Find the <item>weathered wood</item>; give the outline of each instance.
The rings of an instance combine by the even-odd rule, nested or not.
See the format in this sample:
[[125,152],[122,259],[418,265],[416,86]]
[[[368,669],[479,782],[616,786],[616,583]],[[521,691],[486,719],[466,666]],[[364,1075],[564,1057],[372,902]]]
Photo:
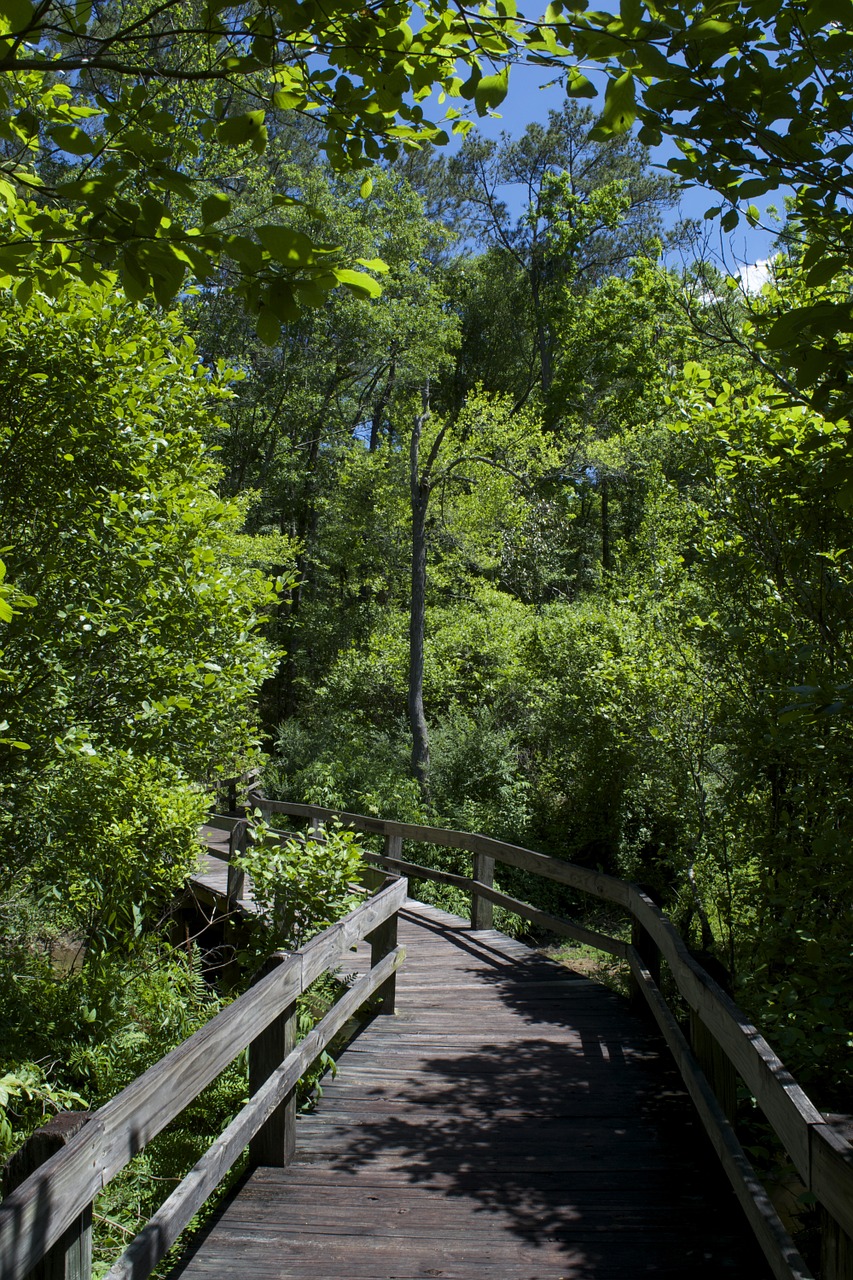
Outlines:
[[[472,894],[471,901],[471,928],[477,930],[484,930],[491,929],[493,925],[493,905],[491,901],[475,890]],[[482,852],[478,851],[473,854],[473,880],[489,888],[493,888],[495,859]]]
[[[479,853],[568,885],[631,911],[638,927],[644,929],[667,960],[681,995],[699,1018],[733,1068],[745,1080],[807,1185],[812,1185],[810,1130],[822,1124],[822,1117],[760,1034],[733,1002],[690,955],[682,939],[651,900],[635,886],[535,852],[475,834],[443,830],[375,819],[352,813],[269,801],[259,796],[258,803],[271,811],[306,817],[335,817],[355,829]],[[414,869],[414,864],[398,863],[397,870],[470,889],[465,877]],[[853,1235],[853,1195],[841,1209],[838,1219],[846,1233]],[[812,1187],[819,1199],[837,1194],[831,1178],[820,1190]]]
[[[27,1139],[23,1146],[10,1157],[3,1170],[3,1197],[7,1196],[24,1182],[52,1156],[63,1149],[91,1118],[89,1112],[64,1112],[55,1116]],[[62,1234],[54,1245],[29,1274],[28,1280],[90,1280],[92,1267],[92,1207],[90,1203]]]
[[[272,1074],[278,1069],[295,1047],[297,1005],[293,1000],[249,1046],[249,1093],[252,1098]],[[250,1160],[253,1165],[285,1167],[293,1157],[295,1149],[296,1094],[293,1089],[280,1103],[253,1137],[250,1144]],[[285,953],[274,953],[267,961],[260,976],[276,969],[289,958]]]
[[[371,948],[371,965],[374,969],[397,945],[397,914],[395,912],[365,937]],[[395,1011],[396,983],[396,970],[381,988],[379,1011],[381,1015],[393,1015]]]
[[812,1127],[810,1131],[811,1181],[809,1188],[819,1201],[823,1209],[821,1224],[821,1241],[823,1264],[823,1280],[853,1280],[853,1228],[850,1223],[853,1216],[853,1151],[847,1141],[826,1122]]
[[270,1119],[295,1088],[300,1078],[345,1024],[405,959],[405,949],[399,946],[365,977],[361,978],[259,1087],[253,1096],[168,1198],[142,1231],[133,1239],[105,1280],[144,1280],[172,1246],[182,1231],[226,1175],[243,1149]]
[[228,815],[210,814],[205,819],[204,825],[211,828],[229,833],[233,832],[235,828],[245,825],[245,819]]
[[[631,928],[631,944],[640,956],[657,987],[660,987],[661,960],[659,951],[653,939],[639,921],[634,916]],[[645,995],[631,970],[630,983],[631,1002],[636,1012],[647,1012],[647,1004]]]
[[628,957],[632,972],[671,1051],[696,1109],[769,1264],[777,1280],[815,1280],[779,1218],[708,1082],[700,1069],[678,1025],[638,952],[631,946]]
[[245,854],[248,840],[248,822],[240,821],[235,825],[230,834],[226,892],[228,912],[233,914],[237,910],[239,902],[244,897],[245,881],[245,872],[242,868],[235,865],[235,859]]
[[715,1038],[705,1025],[699,1014],[691,1010],[690,1015],[690,1042],[693,1053],[729,1122],[734,1125],[737,1108],[737,1075],[731,1062]]
[[[237,1273],[258,1280],[371,1280],[442,1275],[451,1280],[582,1277],[615,1280],[640,1273],[671,1277],[727,1276],[731,1280],[767,1280],[767,1273],[704,1145],[663,1046],[648,1026],[631,1017],[618,997],[494,931],[472,933],[463,922],[422,904],[408,904],[400,918],[400,937],[411,949],[398,978],[400,1014],[373,1020],[348,1047],[314,1112],[299,1118],[299,1154],[287,1170],[257,1169],[220,1211],[179,1272],[183,1280],[217,1280]],[[435,1031],[423,1045],[425,1016]]]
[[820,1215],[821,1255],[821,1280],[853,1280],[853,1241],[828,1212],[822,1208]]
[[393,881],[349,915],[315,937],[303,950],[303,980],[305,989],[320,975],[335,964],[340,956],[370,933],[401,908],[406,901],[408,885],[404,877]]
[[[814,1125],[823,1125],[823,1117],[755,1027],[733,1001],[692,957],[682,939],[657,906],[641,891],[631,885],[629,907],[653,939],[666,960],[679,991],[693,1011],[697,1013],[745,1082],[782,1142],[806,1185],[811,1183],[810,1129]],[[846,1206],[844,1225],[853,1228],[853,1204]]]
[[[563,917],[558,917],[533,907],[507,894],[481,884],[478,891],[482,897],[550,931],[598,949],[622,959],[626,958],[628,944],[580,925]],[[371,853],[367,855],[374,863],[412,878],[432,879],[440,883],[447,883],[471,893],[476,889],[475,881],[468,877],[441,871],[433,871],[429,868],[398,859],[390,859]]]
[[340,810],[268,800],[254,795],[253,800],[263,811],[284,813],[298,817],[340,821],[345,826],[367,833],[399,836],[404,839],[485,854],[509,865],[536,872],[548,878],[624,907],[628,906],[630,887],[626,882],[556,858],[475,833],[462,832],[379,819]]
[[402,847],[403,841],[401,835],[386,835],[384,839],[384,855],[391,859],[398,859],[402,858]]
[[365,856],[370,862],[384,869],[412,878],[431,880],[437,883],[447,884],[471,892],[474,883],[470,877],[459,874],[432,869],[421,864],[412,863],[401,858],[391,858],[368,851]]
[[95,1194],[174,1118],[319,975],[336,962],[340,954],[397,910],[406,897],[406,880],[399,880],[320,935],[262,980],[101,1108],[84,1128],[0,1204],[0,1255],[4,1262],[3,1280],[22,1280],[94,1198]]

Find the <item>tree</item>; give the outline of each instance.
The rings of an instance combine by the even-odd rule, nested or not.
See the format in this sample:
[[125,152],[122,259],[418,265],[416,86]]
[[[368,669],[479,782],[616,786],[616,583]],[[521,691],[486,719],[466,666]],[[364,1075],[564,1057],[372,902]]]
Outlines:
[[[734,6],[624,4],[618,15],[553,0],[541,20],[501,4],[474,10],[439,0],[418,7],[418,23],[402,0],[379,0],[362,9],[271,8],[257,0],[248,6],[171,0],[166,4],[84,10],[60,0],[35,6],[28,0],[4,0],[0,74],[4,79],[2,194],[8,213],[0,270],[56,291],[70,275],[92,280],[116,264],[133,297],[154,291],[162,302],[177,294],[187,272],[204,282],[227,251],[241,263],[241,296],[272,338],[274,320],[287,320],[293,307],[314,304],[340,282],[369,296],[379,287],[370,276],[343,265],[323,245],[296,237],[278,219],[261,223],[250,238],[217,229],[229,204],[222,170],[199,210],[189,160],[216,147],[263,151],[276,111],[296,111],[320,120],[326,154],[337,168],[396,158],[402,148],[446,139],[445,122],[464,133],[471,125],[453,105],[437,123],[424,114],[429,93],[470,103],[481,116],[499,106],[508,91],[509,64],[521,56],[559,70],[571,96],[594,97],[596,90],[579,66],[600,63],[609,72],[598,136],[623,135],[640,115],[644,145],[672,135],[685,155],[672,168],[687,180],[707,183],[730,204],[723,227],[736,225],[743,200],[791,184],[797,189],[798,211],[810,239],[807,262],[817,284],[849,260],[851,209],[849,114],[851,33],[846,5],[830,0],[801,12],[778,0],[744,0]],[[816,337],[838,333],[850,319],[846,301],[802,313],[794,330],[769,333],[805,362]],[[822,380],[813,367],[801,377]]]
[[[193,322],[207,360],[224,359],[244,372],[232,399],[222,406],[226,429],[210,433],[224,462],[226,492],[256,491],[249,522],[252,530],[277,529],[298,541],[298,581],[278,624],[287,656],[264,698],[267,715],[272,724],[293,710],[297,682],[312,679],[344,637],[362,635],[366,616],[374,606],[372,581],[383,574],[367,565],[381,535],[362,506],[377,508],[382,493],[375,473],[362,491],[359,481],[349,484],[367,452],[374,454],[393,433],[392,420],[396,402],[449,363],[456,340],[456,317],[446,305],[442,274],[429,259],[430,249],[446,240],[444,230],[425,219],[420,199],[396,171],[373,170],[373,191],[366,202],[360,197],[358,176],[335,174],[326,168],[282,164],[267,183],[300,195],[305,204],[296,224],[303,234],[333,237],[347,255],[384,260],[382,296],[365,303],[342,291],[289,324],[273,348],[257,341],[249,321],[221,292],[204,292],[192,304]],[[309,652],[298,644],[303,627],[315,636]]]
[[[409,608],[409,652],[407,694],[407,707],[412,740],[412,771],[426,799],[429,795],[429,733],[424,707],[424,658],[427,586],[428,510],[434,495],[440,495],[443,509],[452,510],[459,502],[459,493],[479,503],[482,518],[485,494],[477,488],[490,489],[493,504],[496,484],[500,489],[499,507],[508,523],[521,495],[555,462],[554,452],[536,420],[528,413],[516,412],[508,401],[481,396],[473,397],[458,416],[433,419],[429,407],[429,388],[423,391],[420,411],[413,416],[409,441],[409,487],[411,510],[411,582]],[[487,528],[494,535],[494,525],[480,521],[480,538]]]
[[[482,115],[505,96],[508,70],[483,75],[480,63],[511,52],[514,28],[459,12],[443,0],[420,11],[416,32],[409,23],[410,6],[397,0],[380,0],[366,8],[321,10],[178,0],[83,10],[62,0],[33,6],[29,0],[6,0],[1,12],[0,74],[5,91],[0,119],[0,192],[6,208],[6,241],[0,249],[0,270],[54,291],[70,276],[93,282],[114,266],[134,299],[152,292],[164,304],[177,294],[188,271],[197,281],[208,282],[225,253],[241,264],[239,292],[253,314],[282,320],[293,307],[316,304],[339,283],[369,297],[379,292],[373,277],[341,263],[327,243],[309,240],[276,217],[257,225],[251,239],[218,229],[229,208],[228,179],[245,155],[264,150],[284,111],[320,120],[322,146],[334,167],[370,168],[381,156],[393,161],[407,141],[446,140],[446,131],[426,118],[422,104],[434,87],[470,99]],[[197,164],[214,152],[210,194],[198,201]],[[471,74],[464,84],[457,67],[467,62]]]
[[250,563],[252,552],[237,535],[243,515],[213,492],[219,474],[206,455],[204,436],[214,405],[228,392],[224,372],[204,368],[177,315],[159,318],[105,290],[77,285],[53,303],[38,295],[22,310],[6,295],[0,314],[0,520],[9,543],[4,556],[13,593],[3,627],[2,719],[9,725],[2,753],[1,821],[15,833],[7,843],[3,888],[16,878],[38,897],[64,885],[50,909],[68,913],[67,926],[90,945],[135,937],[147,904],[166,901],[196,860],[196,826],[206,806],[206,788],[240,773],[258,754],[250,701],[273,661],[258,629],[277,598],[273,585]]
[[[504,135],[499,143],[472,135],[447,166],[467,213],[469,232],[487,252],[482,260],[463,259],[457,270],[457,301],[463,320],[463,353],[458,369],[456,395],[461,397],[470,385],[491,375],[490,387],[514,395],[519,404],[536,395],[550,425],[560,417],[550,404],[558,350],[563,341],[561,320],[569,298],[580,298],[612,276],[630,274],[632,261],[662,232],[661,213],[675,199],[672,182],[649,173],[647,153],[628,134],[596,140],[596,114],[568,100],[561,111],[549,111],[548,125],[530,124],[517,141]],[[507,185],[521,190],[524,212],[512,216],[501,196]]]

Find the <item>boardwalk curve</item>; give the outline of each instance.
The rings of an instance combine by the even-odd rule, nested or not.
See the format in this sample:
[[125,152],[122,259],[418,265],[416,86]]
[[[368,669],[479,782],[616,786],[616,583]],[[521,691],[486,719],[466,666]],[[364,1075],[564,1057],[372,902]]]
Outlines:
[[[258,1168],[237,1188],[173,1276],[177,1280],[212,1280],[235,1275],[267,1280],[601,1280],[639,1276],[764,1280],[768,1270],[728,1189],[661,1041],[619,997],[492,930],[473,931],[457,918],[410,900],[399,916],[399,934],[408,956],[398,978],[396,1016],[376,1018],[347,1049],[315,1112],[298,1120],[296,1158],[286,1169]],[[353,971],[366,961],[353,955]]]

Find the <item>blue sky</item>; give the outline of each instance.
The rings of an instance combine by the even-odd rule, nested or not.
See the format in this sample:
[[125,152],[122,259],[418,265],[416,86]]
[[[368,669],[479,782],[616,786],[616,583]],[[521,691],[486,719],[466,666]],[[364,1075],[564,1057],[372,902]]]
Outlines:
[[[544,87],[555,77],[555,71],[517,63],[511,70],[509,93],[501,107],[500,119],[486,117],[477,121],[477,127],[486,136],[499,137],[502,131],[518,137],[529,123],[536,121],[546,122],[548,109],[558,109],[564,100],[564,92],[559,84]],[[765,219],[766,228],[750,228],[745,223],[732,235],[723,236],[715,220],[703,224],[709,236],[708,251],[721,259],[730,270],[771,257],[774,234],[770,219]],[[679,210],[680,216],[702,220],[706,210],[720,202],[714,193],[702,188],[685,189]],[[679,154],[673,143],[666,141],[652,153],[652,162],[664,166],[669,158]],[[604,76],[591,71],[590,78],[604,86]],[[783,202],[781,194],[778,199],[766,201],[764,205],[777,203],[781,208]],[[511,208],[513,204],[511,193],[507,191],[504,197]],[[762,201],[756,201],[764,212]],[[595,100],[590,100],[590,105],[596,106]]]

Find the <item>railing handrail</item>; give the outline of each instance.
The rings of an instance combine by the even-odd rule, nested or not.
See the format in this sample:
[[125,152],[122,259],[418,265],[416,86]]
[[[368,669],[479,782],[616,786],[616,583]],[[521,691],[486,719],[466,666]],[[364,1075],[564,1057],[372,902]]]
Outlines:
[[[385,855],[367,855],[379,866],[408,876],[450,883],[539,923],[628,960],[633,978],[677,1057],[684,1052],[674,1041],[674,1031],[684,1040],[654,978],[661,957],[666,960],[679,993],[734,1072],[741,1076],[768,1120],[806,1187],[846,1236],[853,1238],[853,1148],[827,1121],[748,1017],[696,960],[669,919],[639,886],[545,854],[483,835],[382,819],[324,807],[271,800],[251,791],[247,803],[264,811],[322,822],[339,822],[361,832],[385,837]],[[627,910],[633,921],[633,944],[587,929],[571,921],[549,915],[492,888],[490,860],[527,870]],[[470,877],[437,871],[401,858],[402,839],[474,853],[476,873]],[[797,1262],[772,1257],[768,1257],[780,1277],[810,1274]],[[702,1115],[702,1107],[694,1091],[708,1086],[703,1075],[699,1087],[687,1080],[697,1062],[683,1042],[692,1063],[678,1063]],[[714,1114],[713,1125],[725,1125],[727,1117]],[[710,1135],[725,1164],[717,1133]],[[737,1142],[729,1124],[724,1138]],[[478,861],[486,867],[486,875],[477,876]]]
[[[321,974],[334,965],[349,948],[369,935],[377,937],[395,917],[406,898],[407,882],[399,878],[293,953],[279,956],[279,963],[246,992],[100,1108],[77,1134],[0,1203],[0,1274],[3,1280],[23,1280],[89,1205],[97,1193],[248,1046],[261,1041],[267,1030]],[[386,971],[402,961],[402,948],[398,948],[383,944],[373,958],[373,980],[359,988],[360,1004],[390,978]],[[337,1004],[324,1021],[328,1035],[315,1036],[310,1043],[316,1058],[331,1037],[342,1009]],[[278,1094],[286,1093],[310,1064],[307,1060],[292,1082],[280,1078]],[[260,1127],[268,1117],[254,1098],[250,1100]],[[351,1017],[352,992],[339,1003]],[[232,1153],[231,1164],[244,1146],[244,1141]],[[220,1167],[218,1182],[230,1166]],[[308,1052],[299,1045],[300,1060]],[[386,956],[395,955],[395,965]]]

